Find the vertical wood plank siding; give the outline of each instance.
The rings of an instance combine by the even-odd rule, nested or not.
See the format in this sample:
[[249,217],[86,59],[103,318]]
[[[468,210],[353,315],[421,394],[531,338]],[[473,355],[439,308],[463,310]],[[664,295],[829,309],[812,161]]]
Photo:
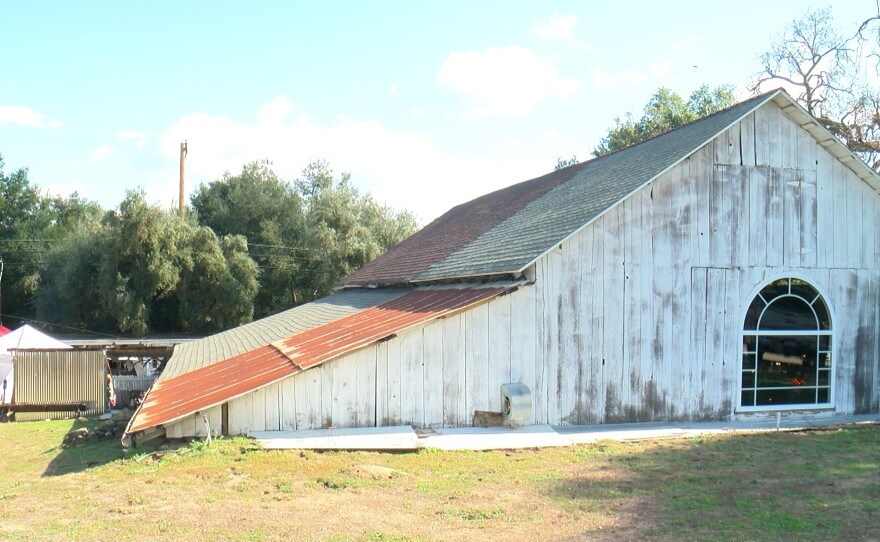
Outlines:
[[[85,403],[87,409],[83,414],[90,416],[105,412],[107,397],[106,362],[102,350],[59,350],[55,351],[37,350],[20,350],[15,353],[14,364],[14,402],[21,404],[74,403]],[[72,416],[71,412],[40,412],[28,413],[22,412],[16,414],[16,421],[28,421],[48,419],[64,419]]]
[[841,414],[879,412],[878,394],[880,253],[880,197],[783,114],[776,104],[770,102],[556,248],[535,265],[535,283],[466,312],[434,322],[358,353],[292,377],[277,393],[257,392],[229,403],[231,431],[406,424],[433,426],[469,426],[474,410],[500,410],[500,383],[519,380],[531,389],[535,405],[528,423],[581,424],[640,421],[730,419],[737,416],[742,317],[753,293],[769,280],[791,274],[810,280],[826,297],[834,316],[835,411]]

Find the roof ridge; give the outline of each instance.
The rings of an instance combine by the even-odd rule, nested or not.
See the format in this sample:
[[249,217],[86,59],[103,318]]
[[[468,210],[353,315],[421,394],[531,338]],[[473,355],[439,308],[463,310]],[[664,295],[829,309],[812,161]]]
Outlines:
[[643,145],[660,137],[668,135],[688,127],[694,124],[709,120],[719,115],[726,113],[735,108],[754,102],[762,101],[770,98],[781,91],[787,93],[782,86],[773,90],[755,96],[704,116],[700,117],[689,122],[675,127],[671,129],[657,134],[624,147],[602,155],[594,157],[577,165],[593,162],[602,158],[608,157],[640,145]]

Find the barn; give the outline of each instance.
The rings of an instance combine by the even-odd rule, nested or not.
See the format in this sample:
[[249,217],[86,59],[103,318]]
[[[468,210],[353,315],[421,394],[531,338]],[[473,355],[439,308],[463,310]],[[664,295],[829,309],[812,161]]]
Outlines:
[[780,89],[752,99],[632,147],[499,190],[455,207],[404,242],[343,280],[336,294],[223,333],[179,346],[129,425],[126,434],[162,431],[169,437],[340,427],[392,426],[449,427],[472,425],[475,411],[505,412],[505,389],[531,401],[521,412],[525,424],[596,424],[647,421],[730,420],[772,415],[837,416],[880,412],[878,319],[880,315],[880,234],[880,177]]

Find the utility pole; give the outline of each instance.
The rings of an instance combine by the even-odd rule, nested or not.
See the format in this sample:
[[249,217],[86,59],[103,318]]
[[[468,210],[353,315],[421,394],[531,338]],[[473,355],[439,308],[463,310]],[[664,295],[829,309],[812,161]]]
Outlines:
[[180,164],[179,187],[179,215],[182,220],[184,216],[184,164],[187,151],[187,141],[180,144]]

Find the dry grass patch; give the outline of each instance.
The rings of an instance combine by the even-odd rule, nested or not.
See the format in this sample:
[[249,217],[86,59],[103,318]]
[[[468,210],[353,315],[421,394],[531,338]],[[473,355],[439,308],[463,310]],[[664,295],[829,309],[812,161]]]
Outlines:
[[69,422],[0,424],[0,451],[5,472],[0,481],[0,540],[163,540],[196,539],[257,541],[290,540],[364,541],[381,540],[609,540],[632,539],[671,540],[811,540],[880,538],[880,429],[876,426],[795,433],[776,433],[632,443],[605,442],[568,448],[482,452],[446,452],[431,450],[409,453],[266,451],[247,439],[223,439],[210,446],[197,442],[175,451],[134,450],[125,455],[116,443],[99,442],[66,449],[59,446]]

